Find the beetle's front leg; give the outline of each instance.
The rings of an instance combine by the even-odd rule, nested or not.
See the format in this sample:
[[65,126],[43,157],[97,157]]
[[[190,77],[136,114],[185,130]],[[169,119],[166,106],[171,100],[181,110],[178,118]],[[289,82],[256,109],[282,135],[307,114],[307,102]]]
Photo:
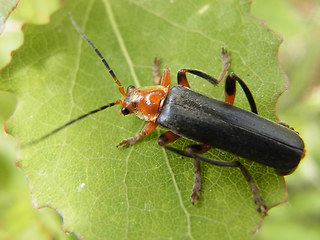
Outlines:
[[141,131],[140,133],[133,137],[126,140],[124,140],[116,146],[119,147],[119,146],[128,147],[130,145],[134,144],[136,142],[141,138],[146,136],[152,132],[158,125],[158,123],[157,122],[153,122],[149,121]]
[[154,78],[153,80],[155,84],[159,85],[161,82],[160,67],[160,62],[156,56],[153,63],[152,72],[152,74]]

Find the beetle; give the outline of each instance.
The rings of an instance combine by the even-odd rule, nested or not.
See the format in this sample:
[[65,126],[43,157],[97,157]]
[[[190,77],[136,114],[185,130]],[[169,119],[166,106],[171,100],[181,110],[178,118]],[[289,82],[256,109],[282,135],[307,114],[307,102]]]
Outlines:
[[[170,129],[159,137],[158,144],[166,149],[179,155],[194,159],[195,175],[193,191],[191,197],[193,203],[200,198],[201,185],[200,168],[200,160],[218,166],[239,168],[251,188],[258,211],[266,215],[267,209],[262,197],[249,172],[239,161],[228,162],[207,158],[201,155],[212,148],[217,148],[258,163],[274,168],[278,175],[284,176],[293,172],[305,154],[304,142],[294,130],[282,124],[271,121],[258,115],[257,107],[251,92],[245,83],[234,73],[227,74],[229,63],[227,51],[222,47],[222,56],[223,68],[218,80],[211,76],[201,71],[190,69],[181,69],[177,75],[178,85],[171,88],[170,83],[170,70],[165,68],[161,78],[159,72],[159,62],[155,59],[154,68],[154,76],[158,81],[159,85],[139,88],[129,86],[126,91],[100,52],[81,30],[74,19],[70,16],[72,23],[81,36],[89,43],[101,60],[118,86],[123,98],[98,108],[76,118],[36,140],[28,143],[28,145],[37,143],[60,131],[66,127],[90,115],[116,105],[121,105],[121,115],[135,114],[147,123],[140,133],[133,137],[122,141],[117,146],[128,147],[149,134],[159,125]],[[225,102],[213,99],[191,90],[186,75],[188,73],[200,77],[214,85],[218,85],[227,75],[225,85]],[[236,82],[240,85],[244,92],[250,106],[251,112],[233,106],[236,93]],[[175,148],[169,145],[180,137],[186,138],[199,143],[188,146],[183,150]]]

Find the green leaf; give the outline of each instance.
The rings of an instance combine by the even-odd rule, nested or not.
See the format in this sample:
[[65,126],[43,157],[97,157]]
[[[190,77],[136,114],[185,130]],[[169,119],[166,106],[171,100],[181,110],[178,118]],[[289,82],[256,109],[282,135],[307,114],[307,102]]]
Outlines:
[[[274,106],[286,83],[277,62],[277,49],[282,39],[250,15],[250,3],[246,0],[211,1],[205,0],[195,2],[189,1],[131,1],[83,0],[75,2],[67,1],[61,10],[52,16],[50,24],[42,26],[28,25],[24,27],[25,41],[23,47],[14,54],[12,64],[1,73],[0,88],[12,91],[17,95],[19,102],[15,114],[6,127],[21,143],[32,141],[84,113],[121,98],[117,86],[89,45],[81,38],[70,22],[69,13],[71,13],[82,29],[103,54],[123,85],[152,86],[152,64],[154,57],[161,58],[162,68],[170,68],[174,85],[176,72],[182,68],[198,69],[217,77],[221,70],[221,45],[225,46],[230,53],[231,65],[229,69],[245,80],[254,95],[260,115],[276,120]],[[194,178],[193,161],[165,151],[157,145],[157,137],[166,130],[159,128],[143,140],[128,148],[115,148],[118,143],[138,133],[145,124],[134,116],[120,116],[118,107],[114,107],[86,118],[34,146],[21,150],[18,162],[28,178],[34,201],[37,206],[49,206],[56,209],[63,216],[63,228],[84,239],[227,239],[245,239],[250,237],[261,221],[261,216],[257,211],[250,188],[238,169],[221,168],[202,163],[202,198],[193,206],[190,199]],[[277,177],[271,169],[217,150],[212,150],[207,155],[215,159],[243,162],[254,178],[266,203],[270,207],[284,200],[283,178]],[[223,85],[215,87],[198,78],[189,77],[189,82],[195,91],[223,100]],[[244,95],[239,89],[235,105],[250,110]],[[174,145],[182,149],[191,142],[180,138]]]

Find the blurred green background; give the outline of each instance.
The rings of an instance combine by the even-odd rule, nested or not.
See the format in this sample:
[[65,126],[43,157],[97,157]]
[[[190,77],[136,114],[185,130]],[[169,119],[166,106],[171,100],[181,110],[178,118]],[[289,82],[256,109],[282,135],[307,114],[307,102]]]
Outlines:
[[[295,173],[286,178],[289,195],[289,201],[271,210],[265,219],[261,229],[255,234],[255,239],[261,240],[268,239],[320,239],[320,147],[320,137],[320,73],[317,67],[320,66],[320,0],[252,0],[252,13],[256,18],[261,19],[274,31],[281,33],[284,41],[279,50],[279,61],[290,82],[289,90],[281,96],[276,109],[279,118],[300,132],[306,144],[307,155]],[[0,135],[0,239],[75,239],[74,235],[62,233],[61,229],[62,219],[51,209],[46,208],[37,210],[33,208],[26,180],[21,170],[15,166],[14,160],[17,153],[16,144],[13,138],[5,133],[1,127]],[[0,37],[0,69],[9,63],[11,51],[18,48],[23,42],[23,35],[20,29],[22,23],[44,24],[48,22],[50,14],[59,8],[60,0],[21,0],[20,4],[7,21],[5,31]],[[2,126],[14,111],[16,100],[12,94],[0,91],[0,122]]]

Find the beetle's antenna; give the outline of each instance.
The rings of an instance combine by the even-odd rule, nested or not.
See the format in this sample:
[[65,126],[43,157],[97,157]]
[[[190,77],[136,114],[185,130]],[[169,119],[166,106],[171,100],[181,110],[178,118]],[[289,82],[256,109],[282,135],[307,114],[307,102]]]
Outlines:
[[111,103],[108,104],[91,111],[76,118],[57,128],[45,135],[39,138],[21,145],[21,147],[24,147],[36,144],[45,139],[46,139],[51,136],[65,128],[70,125],[88,116],[101,111],[105,109],[121,103],[121,100],[118,100],[118,101]]
[[113,78],[116,83],[119,87],[119,89],[120,93],[124,96],[125,94],[124,89],[122,85],[118,79],[113,71],[108,64],[105,59],[100,52],[95,46],[82,31],[70,13],[70,19],[72,23],[75,28],[79,33],[90,45],[94,50],[104,64],[108,70],[108,71]]

